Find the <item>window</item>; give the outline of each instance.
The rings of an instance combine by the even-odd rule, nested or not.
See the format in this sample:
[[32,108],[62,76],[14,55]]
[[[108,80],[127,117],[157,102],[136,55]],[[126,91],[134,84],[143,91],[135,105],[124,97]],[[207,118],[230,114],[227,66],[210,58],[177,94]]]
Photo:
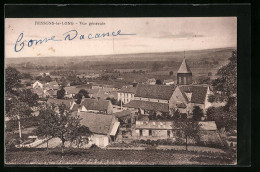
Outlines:
[[167,136],[170,137],[170,130],[167,130]]
[[152,136],[152,130],[149,130],[149,136]]
[[140,131],[140,136],[143,136],[143,133],[141,128]]

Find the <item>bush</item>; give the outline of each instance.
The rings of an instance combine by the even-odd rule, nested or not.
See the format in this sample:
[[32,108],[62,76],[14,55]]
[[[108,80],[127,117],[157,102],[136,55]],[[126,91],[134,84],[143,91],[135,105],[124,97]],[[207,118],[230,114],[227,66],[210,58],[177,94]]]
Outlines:
[[96,149],[99,148],[96,144],[92,144],[90,148],[92,149]]

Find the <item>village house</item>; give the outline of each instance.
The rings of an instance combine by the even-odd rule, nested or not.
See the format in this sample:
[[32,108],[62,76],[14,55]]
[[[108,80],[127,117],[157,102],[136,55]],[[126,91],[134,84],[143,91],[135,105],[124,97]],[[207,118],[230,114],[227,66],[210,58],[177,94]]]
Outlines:
[[113,113],[113,108],[112,104],[110,100],[95,99],[89,98],[83,98],[80,104],[81,105],[79,109],[80,112],[92,112],[96,113],[111,114]]
[[174,139],[177,129],[174,129],[173,122],[174,121],[152,121],[154,120],[146,121],[142,121],[138,120],[137,122],[136,120],[136,124],[133,135],[134,136],[138,139],[165,139],[170,138]]
[[39,88],[37,87],[43,88],[43,86],[44,84],[39,81],[35,81],[33,84],[33,89]]
[[132,100],[128,103],[123,105],[124,107],[137,109],[139,114],[149,114],[151,111],[159,113],[159,114],[164,113],[169,113],[169,102],[172,95],[174,91],[175,87],[173,86],[157,85],[153,85],[139,84],[137,87],[135,96],[133,100]]
[[50,105],[55,104],[56,105],[65,104],[67,108],[68,107],[70,110],[71,106],[73,106],[75,103],[75,99],[56,99],[50,98],[47,100],[47,104]]
[[156,83],[156,79],[154,78],[150,78],[152,79],[148,79],[146,82],[146,84],[153,85],[157,84]]
[[117,91],[118,94],[117,99],[118,101],[122,101],[124,104],[128,103],[132,100],[134,99],[136,92],[136,86],[138,85],[134,84],[132,85],[123,86],[120,90]]
[[[137,139],[148,139],[152,140],[163,139],[170,139],[174,140],[178,137],[177,132],[183,132],[178,128],[174,125],[174,121],[161,121],[163,120],[158,121],[150,120],[146,121],[142,120],[137,120],[136,123],[135,129],[132,131],[132,135]],[[201,142],[208,143],[214,143],[223,144],[220,136],[217,130],[216,124],[215,121],[200,121],[199,123],[198,121],[199,129],[199,137]]]
[[99,147],[105,147],[111,143],[112,142],[116,141],[118,133],[118,129],[120,124],[113,115],[106,115],[93,113],[85,112],[76,112],[76,115],[81,119],[80,124],[85,126],[88,127],[92,134],[89,139],[89,145],[95,144],[96,145]]
[[69,87],[64,87],[65,92],[65,96],[64,97],[68,98],[72,98],[77,94],[79,94],[77,93],[81,90],[75,86],[71,86]]
[[209,90],[209,85],[196,85],[192,84],[192,74],[186,62],[185,58],[184,58],[177,75],[178,84],[176,86],[172,85],[152,85],[142,84],[138,85],[134,99],[128,103],[123,106],[125,107],[137,109],[140,114],[148,114],[152,111],[157,113],[168,113],[172,115],[178,110],[179,112],[187,114],[188,118],[192,118],[192,111],[195,106],[199,106],[205,113],[207,108],[211,106],[211,104],[208,100],[208,96],[213,93]]
[[91,90],[90,88],[88,91],[90,98],[102,99],[113,98],[117,99],[117,93],[115,89],[116,88],[106,87],[99,87],[93,86]]
[[134,113],[133,115],[132,111],[128,110],[124,110],[119,112],[113,113],[113,114],[120,123],[122,124],[135,123],[134,118]]
[[163,85],[174,85],[175,84],[173,80],[174,79],[167,79],[169,80],[164,80],[163,83]]

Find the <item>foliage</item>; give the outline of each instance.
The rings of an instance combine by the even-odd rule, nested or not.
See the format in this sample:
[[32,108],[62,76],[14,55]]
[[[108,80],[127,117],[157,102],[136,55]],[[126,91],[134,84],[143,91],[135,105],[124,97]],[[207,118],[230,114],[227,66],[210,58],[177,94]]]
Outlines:
[[44,82],[51,82],[52,80],[52,79],[48,74],[46,77],[46,74],[42,76],[37,76],[36,75],[35,80],[38,80]]
[[64,103],[60,105],[58,105],[58,110],[56,109],[57,107],[53,105],[52,105],[49,110],[47,106],[48,112],[51,112],[51,115],[48,117],[51,118],[46,123],[50,125],[50,131],[51,136],[60,138],[60,139],[62,142],[62,147],[61,145],[62,150],[62,154],[63,154],[65,145],[65,141],[72,141],[76,138],[75,133],[77,133],[79,131],[80,125],[80,121],[79,116],[74,117]]
[[209,115],[207,120],[213,120],[215,119],[217,124],[219,128],[224,127],[228,130],[229,130],[236,127],[237,115],[237,53],[238,52],[234,51],[232,53],[232,57],[229,58],[229,63],[221,68],[217,71],[218,78],[212,81],[213,90],[216,96],[214,101],[226,102],[226,105],[222,107],[217,108],[208,110],[207,114]]
[[208,102],[213,103],[214,102],[216,98],[215,95],[211,94],[208,96]]
[[92,135],[92,133],[89,129],[89,128],[83,125],[84,126],[80,126],[76,128],[76,129],[71,132],[70,136],[70,140],[72,143],[75,139],[76,141],[78,149],[79,148],[81,144],[87,144],[89,141],[88,137]]
[[[54,136],[54,132],[55,120],[55,115],[56,113],[52,107],[47,106],[47,108],[41,109],[39,113],[39,120],[40,118],[39,124],[36,131],[37,136],[41,137],[45,137],[46,138]],[[48,147],[48,139],[47,141],[47,149]]]
[[193,119],[196,121],[200,121],[201,119],[202,116],[203,118],[203,110],[198,106],[194,106],[193,109],[192,114],[193,112]]
[[218,129],[224,128],[228,131],[230,131],[232,129],[236,128],[236,120],[234,120],[236,113],[229,113],[226,111],[224,106],[220,106],[222,107],[210,107],[208,108],[206,113],[207,115],[207,120],[210,121],[215,121]]
[[62,88],[61,89],[57,91],[57,99],[63,99],[65,95],[65,90],[66,89]]
[[22,73],[21,76],[22,79],[33,79],[32,75],[29,73]]
[[84,89],[82,89],[78,92],[79,93],[75,95],[76,100],[77,98],[76,103],[79,104],[80,104],[83,96],[86,98],[90,98],[88,91]]
[[162,85],[162,81],[159,79],[157,79],[156,82],[157,85]]
[[222,101],[226,101],[231,97],[235,96],[236,98],[237,90],[237,52],[235,51],[232,52],[232,57],[229,58],[229,63],[218,70],[217,74],[218,78],[212,81],[212,85],[214,89],[214,91],[218,96],[218,100]]
[[37,106],[38,104],[38,102],[39,98],[37,94],[33,93],[32,92],[30,89],[24,89],[18,92],[19,96],[18,94],[19,97],[17,98],[22,102],[23,102],[27,103],[30,107]]
[[7,92],[11,92],[14,89],[20,88],[21,86],[20,81],[21,77],[21,73],[16,69],[12,67],[8,67],[6,68],[5,79],[5,87]]
[[[116,99],[112,97],[113,98],[107,97],[106,100],[110,100],[113,105],[116,105],[118,103]],[[121,105],[121,104],[120,103],[120,105]]]
[[174,122],[174,127],[178,128],[182,132],[177,132],[177,136],[180,138],[181,138],[183,134],[184,135],[186,139],[186,149],[187,151],[188,143],[188,138],[192,138],[196,140],[197,139],[199,138],[199,126],[197,122],[192,120],[186,119],[179,119]]
[[20,101],[14,98],[7,102],[8,105],[6,106],[8,107],[6,112],[6,116],[13,120],[17,120],[21,118],[26,118],[31,116],[32,115],[32,111],[30,107],[29,107],[27,103],[23,102]]

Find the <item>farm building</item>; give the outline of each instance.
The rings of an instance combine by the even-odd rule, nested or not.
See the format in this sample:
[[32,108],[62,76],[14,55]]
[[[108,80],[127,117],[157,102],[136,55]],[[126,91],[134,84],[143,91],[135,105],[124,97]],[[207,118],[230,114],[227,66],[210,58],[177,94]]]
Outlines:
[[81,125],[88,127],[93,134],[90,138],[90,145],[95,144],[100,147],[106,147],[110,143],[116,140],[118,132],[118,129],[120,124],[113,115],[106,115],[93,113],[85,112],[77,112],[76,114],[80,117],[81,121],[80,120]]
[[113,112],[113,107],[111,101],[109,100],[94,99],[90,98],[83,98],[80,105],[81,105],[79,111],[88,112],[93,112],[107,114],[112,114]]
[[139,139],[161,139],[174,138],[175,134],[173,125],[173,121],[155,121],[151,120],[149,121],[136,121],[135,131],[134,131],[133,135],[134,135]]
[[133,100],[136,93],[136,85],[126,85],[128,86],[123,86],[118,92],[117,90],[118,96],[118,101],[122,101],[125,105],[125,103],[129,103],[132,99]]

